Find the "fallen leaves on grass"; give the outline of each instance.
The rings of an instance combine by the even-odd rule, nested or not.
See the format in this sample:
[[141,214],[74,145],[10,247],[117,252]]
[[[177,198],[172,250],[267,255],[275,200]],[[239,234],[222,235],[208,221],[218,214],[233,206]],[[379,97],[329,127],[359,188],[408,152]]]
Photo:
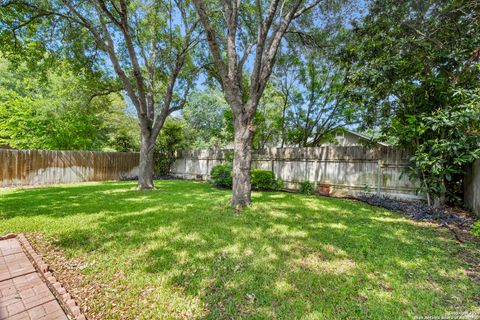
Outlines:
[[79,305],[81,310],[89,320],[101,319],[101,314],[98,314],[94,309],[89,307],[89,303],[95,295],[104,290],[98,282],[87,281],[81,271],[88,266],[82,258],[77,258],[67,259],[62,251],[53,244],[53,239],[48,239],[37,233],[31,233],[26,235],[36,251],[43,256],[44,260],[49,264],[51,272],[66,289]]

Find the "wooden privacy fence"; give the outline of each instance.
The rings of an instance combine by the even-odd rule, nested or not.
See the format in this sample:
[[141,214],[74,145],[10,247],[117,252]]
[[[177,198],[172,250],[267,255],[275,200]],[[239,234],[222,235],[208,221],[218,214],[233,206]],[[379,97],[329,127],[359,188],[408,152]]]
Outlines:
[[[409,153],[390,147],[380,147],[372,149],[357,146],[345,147],[333,147],[301,148],[272,148],[254,151],[252,167],[270,170],[278,177],[284,180],[285,189],[298,189],[300,182],[305,181],[313,182],[317,188],[335,195],[354,195],[365,191],[399,198],[414,199],[422,198],[415,193],[419,182],[410,181],[406,174],[402,174],[407,163]],[[139,154],[135,153],[23,150],[0,149],[0,187],[7,187],[91,181],[117,180],[123,177],[138,176]],[[227,156],[232,150],[217,150],[180,151],[172,169],[172,174],[177,177],[191,179],[208,179],[212,168],[216,165],[224,162]],[[480,158],[471,167],[465,178],[465,204],[480,216]]]
[[37,150],[20,150],[0,149],[0,187],[6,187],[49,184],[82,182],[87,181],[97,181],[116,180],[122,177],[138,175],[139,153],[133,153],[99,152],[79,151],[59,151]]
[[[275,176],[284,180],[284,188],[294,190],[299,188],[301,182],[306,181],[312,182],[318,191],[341,196],[350,195],[354,196],[362,192],[369,192],[398,198],[411,199],[423,198],[416,193],[418,183],[410,180],[403,172],[408,163],[409,153],[392,147],[369,148],[358,146],[331,146],[327,147],[305,148],[272,148],[254,151],[252,167],[273,171]],[[226,155],[232,150],[197,150],[195,151],[184,151],[180,153],[173,167],[173,175],[182,178],[208,179],[212,168],[225,161]]]
[[479,218],[480,216],[480,159],[477,159],[468,169],[465,178],[464,191],[464,196],[465,204],[470,208],[476,213]]

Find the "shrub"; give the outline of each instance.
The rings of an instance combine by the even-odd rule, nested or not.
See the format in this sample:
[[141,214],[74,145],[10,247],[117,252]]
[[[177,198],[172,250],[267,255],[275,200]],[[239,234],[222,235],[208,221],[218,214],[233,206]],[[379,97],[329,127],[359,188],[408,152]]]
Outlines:
[[304,181],[300,183],[300,193],[310,195],[314,193],[314,188],[313,184],[309,181]]
[[472,226],[472,232],[475,236],[480,237],[480,220],[476,221]]
[[154,170],[155,176],[159,176],[163,177],[170,174],[172,166],[175,161],[175,151],[181,149],[185,146],[185,137],[183,131],[183,124],[177,120],[171,119],[166,122],[159,135],[156,141],[154,151]]
[[211,173],[211,180],[214,185],[221,188],[232,188],[232,181],[233,183],[232,174],[232,167],[230,164],[226,163],[227,164],[221,164],[216,166],[212,168]]
[[[274,176],[273,172],[265,170],[257,169],[251,169],[251,181],[252,189],[256,190],[260,190],[269,191],[278,190],[283,188],[283,180],[280,179],[276,180]],[[218,187],[223,188],[232,188],[233,181],[232,174],[232,165],[229,163],[224,163],[213,167],[211,171],[210,178],[213,184]]]
[[278,184],[274,176],[274,173],[270,171],[266,170],[256,169],[252,169],[251,172],[251,179],[252,189],[259,190],[277,190],[278,188]]
[[284,184],[284,180],[280,178],[277,178],[276,181],[276,190],[283,190],[285,185]]

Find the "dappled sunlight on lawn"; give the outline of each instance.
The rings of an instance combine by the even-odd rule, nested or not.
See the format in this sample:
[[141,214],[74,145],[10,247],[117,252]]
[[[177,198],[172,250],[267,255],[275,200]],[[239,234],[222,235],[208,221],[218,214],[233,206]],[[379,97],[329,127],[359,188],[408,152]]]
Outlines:
[[306,269],[312,272],[323,273],[327,272],[328,273],[339,274],[348,273],[352,274],[348,271],[351,271],[356,268],[355,262],[349,259],[333,259],[314,253],[308,255],[294,261],[292,267]]
[[[472,255],[476,248],[467,244],[459,245],[439,229],[414,222],[394,213],[353,201],[275,192],[253,192],[253,206],[237,216],[228,206],[229,192],[213,188],[206,184],[187,181],[158,181],[156,190],[142,192],[135,190],[134,182],[77,185],[4,192],[0,198],[1,232],[40,232],[51,239],[68,254],[86,259],[88,267],[83,270],[88,279],[116,289],[98,295],[92,305],[102,306],[113,319],[117,306],[128,306],[125,314],[135,317],[209,318],[213,319],[233,317],[282,318],[392,318],[407,316],[441,314],[454,308],[452,301],[464,309],[476,308],[477,285],[468,278],[466,271],[470,266],[458,258],[459,253]],[[116,307],[104,301],[115,301]]]

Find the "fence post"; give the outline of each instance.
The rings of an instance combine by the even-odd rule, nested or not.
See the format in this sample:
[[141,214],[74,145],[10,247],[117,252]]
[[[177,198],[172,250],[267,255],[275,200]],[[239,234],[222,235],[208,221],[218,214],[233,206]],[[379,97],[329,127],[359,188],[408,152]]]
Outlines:
[[382,166],[383,162],[382,160],[378,160],[377,165],[377,196],[381,197],[382,179]]
[[208,153],[207,158],[206,172],[205,176],[205,180],[208,180],[208,177],[210,172],[209,167],[210,153]]
[[308,181],[308,148],[306,148],[304,157],[305,159],[305,176],[304,181]]

